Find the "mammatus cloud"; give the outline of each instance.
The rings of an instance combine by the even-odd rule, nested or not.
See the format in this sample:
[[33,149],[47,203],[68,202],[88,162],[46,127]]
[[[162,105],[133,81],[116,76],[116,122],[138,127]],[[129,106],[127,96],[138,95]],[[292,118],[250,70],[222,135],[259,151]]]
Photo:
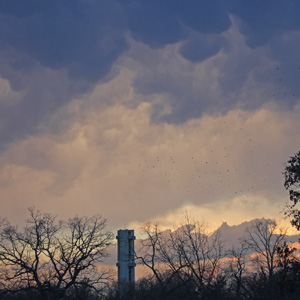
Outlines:
[[[199,211],[199,218],[207,216],[213,224],[217,220],[225,220],[231,215],[232,222],[237,223],[246,218],[268,216],[281,210],[285,203],[286,195],[283,187],[282,168],[285,160],[298,149],[299,131],[299,107],[292,111],[278,112],[276,105],[271,105],[252,111],[236,109],[222,115],[206,115],[181,124],[151,123],[152,104],[156,101],[163,101],[163,95],[146,96],[143,102],[143,96],[134,92],[133,86],[135,75],[133,71],[125,68],[111,82],[98,85],[91,93],[66,105],[48,124],[60,120],[67,120],[64,129],[57,133],[41,133],[12,144],[1,154],[1,210],[4,215],[12,216],[15,220],[22,219],[26,207],[34,205],[43,210],[59,214],[62,218],[79,213],[89,215],[100,211],[116,228],[140,223],[149,219],[159,219],[167,214],[170,224],[181,209],[192,207]],[[103,105],[108,97],[112,101],[119,99],[114,105]],[[133,101],[134,105],[130,108],[129,101]],[[214,217],[212,207],[216,208]]]
[[[292,109],[297,103],[300,96],[295,82],[300,75],[299,67],[294,63],[287,63],[286,67],[282,67],[275,58],[270,56],[268,47],[250,48],[246,43],[245,38],[240,32],[237,19],[233,18],[232,27],[220,36],[224,41],[225,48],[212,57],[200,63],[195,63],[184,58],[179,51],[182,44],[171,45],[159,50],[154,51],[142,44],[133,44],[129,56],[134,57],[134,60],[145,64],[144,68],[136,68],[138,73],[135,82],[135,87],[138,92],[145,95],[162,94],[166,95],[163,103],[157,104],[152,117],[157,122],[179,123],[184,122],[192,118],[198,118],[206,114],[223,114],[233,109],[239,108],[251,111],[263,106],[268,103],[277,103],[283,109]],[[170,108],[163,114],[162,105]],[[144,62],[146,56],[148,62]]]
[[[1,125],[0,129],[1,149],[8,143],[40,131],[40,124],[55,113],[68,102],[89,92],[101,81],[108,81],[118,74],[115,64],[126,52],[134,53],[134,59],[144,59],[144,63],[134,86],[142,94],[164,93],[169,95],[163,106],[172,108],[169,114],[161,114],[162,105],[157,105],[152,112],[152,120],[173,123],[183,122],[201,116],[206,113],[225,113],[239,105],[244,109],[256,109],[272,98],[275,102],[286,103],[288,108],[293,108],[299,96],[298,72],[299,52],[295,50],[299,48],[299,29],[300,23],[297,13],[300,4],[296,0],[285,3],[279,0],[241,2],[236,0],[184,1],[175,0],[157,1],[132,0],[70,1],[39,1],[3,0],[0,4],[1,27],[0,38],[0,79],[7,80],[12,91],[18,94],[18,101],[11,101],[8,107],[1,93],[0,106]],[[251,82],[255,85],[262,85],[271,87],[259,99],[243,92],[244,82]],[[155,58],[159,52],[176,47],[176,57]],[[141,53],[134,52],[136,44],[140,44]],[[149,49],[153,49],[152,58],[148,59]],[[214,87],[209,87],[212,77]],[[239,35],[231,33],[235,30]]]

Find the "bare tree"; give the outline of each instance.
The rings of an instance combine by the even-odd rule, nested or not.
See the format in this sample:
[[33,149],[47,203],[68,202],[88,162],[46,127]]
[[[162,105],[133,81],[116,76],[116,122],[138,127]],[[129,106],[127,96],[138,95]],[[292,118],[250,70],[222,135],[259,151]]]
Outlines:
[[217,232],[212,236],[206,224],[195,221],[194,223],[190,221],[189,216],[184,219],[186,224],[175,231],[171,233],[172,241],[172,246],[178,254],[179,262],[192,277],[196,287],[196,292],[201,295],[201,299],[206,299],[207,295],[207,292],[214,283],[221,272],[221,259],[224,257],[223,248],[219,232]]
[[268,220],[256,220],[252,226],[246,229],[246,233],[244,241],[245,245],[247,245],[248,249],[255,252],[255,257],[253,261],[259,268],[262,275],[269,281],[272,279],[277,263],[276,264],[278,254],[277,249],[283,245],[285,240],[286,234],[286,229],[279,228],[275,220]]
[[242,298],[242,294],[248,293],[247,292],[247,287],[245,277],[246,279],[247,273],[247,269],[248,259],[246,254],[247,250],[244,243],[242,243],[240,248],[237,248],[239,249],[233,247],[229,253],[228,253],[230,258],[229,269],[231,274],[231,278],[233,279],[230,280],[231,288],[236,298]]
[[106,255],[106,248],[110,244],[113,237],[112,233],[106,230],[106,220],[99,215],[94,216],[90,218],[84,217],[77,217],[71,218],[66,222],[56,220],[56,217],[50,214],[44,214],[32,208],[29,209],[30,215],[23,230],[20,231],[17,226],[13,226],[8,222],[2,222],[2,229],[0,235],[0,253],[1,277],[3,286],[2,292],[25,290],[37,290],[45,300],[50,293],[54,294],[60,288],[67,290],[78,285],[84,285],[96,289],[98,284],[104,282],[108,279],[108,274],[98,271],[98,263],[101,262]]
[[[142,228],[142,233],[145,238],[141,240],[142,247],[138,251],[138,255],[136,255],[136,259],[141,261],[150,271],[152,275],[150,281],[154,280],[159,286],[160,293],[159,298],[163,299],[176,290],[184,282],[184,278],[182,276],[182,271],[184,267],[178,260],[177,254],[172,247],[171,238],[171,231],[161,231],[158,224],[146,223]],[[175,278],[181,283],[179,284],[173,285]]]
[[[216,279],[221,270],[220,266],[223,255],[223,251],[222,244],[218,233],[213,236],[207,231],[207,226],[198,222],[190,222],[190,218],[186,217],[184,225],[172,231],[170,230],[164,232],[160,231],[158,225],[154,225],[149,223],[144,226],[143,230],[147,237],[142,242],[143,247],[140,251],[141,255],[137,257],[144,265],[150,269],[153,276],[160,286],[165,295],[172,292],[181,286],[191,286],[191,281],[193,284],[193,292],[205,299],[207,291]],[[177,285],[175,286],[170,284],[176,279]]]

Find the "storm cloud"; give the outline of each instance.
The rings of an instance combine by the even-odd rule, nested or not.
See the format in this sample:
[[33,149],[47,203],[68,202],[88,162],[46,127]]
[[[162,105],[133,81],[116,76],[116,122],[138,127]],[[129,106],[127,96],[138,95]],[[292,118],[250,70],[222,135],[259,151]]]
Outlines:
[[[88,1],[79,0],[67,1],[38,1],[2,0],[0,4],[1,23],[0,42],[0,76],[9,83],[12,93],[17,93],[18,101],[11,101],[8,95],[1,95],[1,119],[0,134],[2,147],[8,142],[38,131],[39,124],[75,97],[91,90],[97,82],[111,80],[119,71],[113,67],[117,59],[131,48],[130,38],[153,49],[163,49],[169,45],[178,44],[178,54],[195,65],[222,54],[226,56],[220,70],[222,78],[218,78],[219,84],[229,93],[241,90],[244,82],[251,76],[253,80],[282,85],[279,89],[274,86],[275,101],[289,103],[290,109],[296,103],[295,99],[299,94],[299,86],[294,78],[299,77],[299,51],[290,51],[299,47],[299,29],[300,23],[297,13],[300,4],[296,1],[255,1],[243,2],[235,0],[225,1],[216,0],[212,1],[169,1],[136,1],[132,0]],[[187,94],[184,89],[172,91],[167,73],[157,77],[157,69],[152,66],[152,73],[149,82],[144,82],[142,88],[138,77],[135,88],[142,93],[168,93],[172,110],[168,117],[162,117],[154,111],[153,121],[181,122],[208,112],[225,112],[235,106],[242,104],[238,96],[228,101],[214,99],[215,95]],[[233,46],[225,36],[233,25],[233,19],[247,46],[252,50],[235,62]],[[261,65],[260,51],[269,59],[273,61],[273,65],[265,70],[257,70],[257,66]],[[257,108],[267,100],[262,98],[259,102],[242,103],[247,108]],[[186,80],[181,78],[181,85]],[[144,68],[149,68],[146,62]]]
[[300,35],[299,2],[295,0],[240,1],[236,0],[150,0],[44,0],[0,0],[0,182],[1,212],[16,219],[21,219],[27,207],[33,205],[64,217],[80,212],[88,215],[100,210],[116,226],[139,224],[147,219],[171,221],[176,220],[182,209],[188,208],[217,222],[221,218],[232,218],[232,222],[239,222],[252,217],[273,217],[284,206],[285,192],[282,186],[282,167],[289,156],[299,150],[300,49]]

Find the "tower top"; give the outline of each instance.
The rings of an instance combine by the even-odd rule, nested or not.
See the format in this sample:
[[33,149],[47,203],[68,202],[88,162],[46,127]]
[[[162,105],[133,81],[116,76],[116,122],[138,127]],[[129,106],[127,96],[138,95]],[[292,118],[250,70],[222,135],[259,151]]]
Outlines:
[[122,230],[118,230],[118,235],[116,237],[117,240],[122,239],[135,239],[134,232],[134,230],[124,229],[120,229]]

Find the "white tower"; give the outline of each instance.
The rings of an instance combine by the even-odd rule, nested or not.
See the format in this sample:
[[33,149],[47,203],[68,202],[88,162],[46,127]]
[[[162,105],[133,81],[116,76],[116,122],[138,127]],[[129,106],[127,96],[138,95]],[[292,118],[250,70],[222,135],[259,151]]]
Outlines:
[[118,277],[119,291],[121,297],[130,292],[134,290],[135,278],[135,263],[134,242],[135,238],[134,234],[134,230],[118,230],[117,241],[118,239],[118,260],[117,264],[118,270]]

